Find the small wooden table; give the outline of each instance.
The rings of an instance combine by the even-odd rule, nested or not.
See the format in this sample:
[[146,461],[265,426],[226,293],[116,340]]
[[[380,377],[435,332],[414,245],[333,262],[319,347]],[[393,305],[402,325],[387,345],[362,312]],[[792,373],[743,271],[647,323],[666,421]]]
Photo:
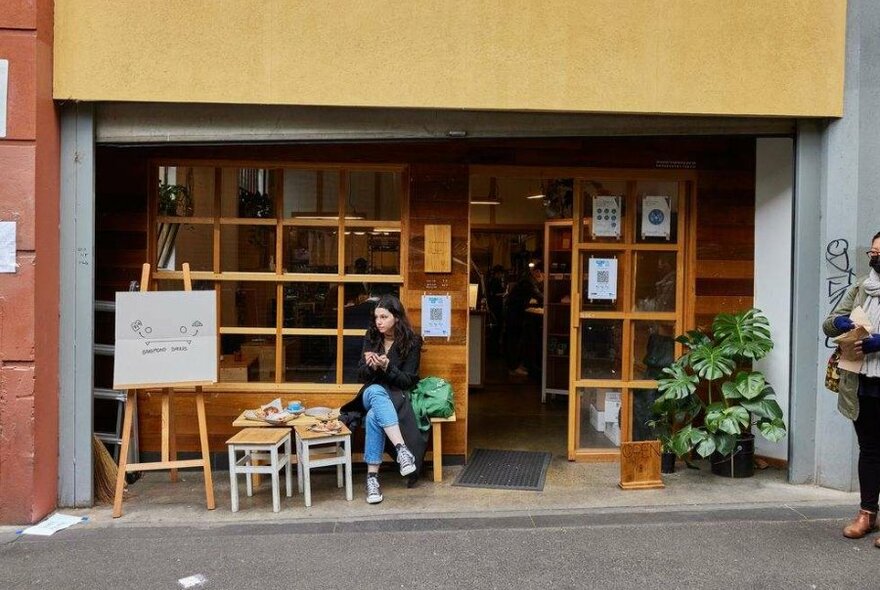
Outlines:
[[[311,507],[310,472],[312,468],[335,465],[337,469],[337,488],[345,487],[347,501],[352,501],[353,497],[352,486],[351,443],[351,431],[345,426],[337,433],[315,432],[309,429],[309,425],[297,424],[294,428],[296,445],[298,478],[299,491],[304,493],[305,506]],[[312,454],[311,447],[325,447],[333,444],[332,453],[322,453],[315,458]]]

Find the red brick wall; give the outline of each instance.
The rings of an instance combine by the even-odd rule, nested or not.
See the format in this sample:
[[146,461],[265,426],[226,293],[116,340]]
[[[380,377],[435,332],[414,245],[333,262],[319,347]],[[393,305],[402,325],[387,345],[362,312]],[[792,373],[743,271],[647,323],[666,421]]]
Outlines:
[[59,148],[58,123],[52,95],[53,0],[3,0],[0,4],[0,57],[9,60],[7,136],[0,140],[0,221],[17,221],[17,260],[19,267],[15,274],[0,274],[0,523],[22,523],[38,521],[55,507],[57,495],[58,446],[59,205]]

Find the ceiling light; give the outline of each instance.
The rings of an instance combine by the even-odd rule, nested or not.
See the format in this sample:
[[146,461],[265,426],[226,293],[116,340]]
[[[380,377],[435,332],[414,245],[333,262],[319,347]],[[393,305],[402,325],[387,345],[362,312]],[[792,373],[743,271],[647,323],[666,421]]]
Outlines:
[[538,192],[527,196],[525,198],[530,200],[541,199],[545,199],[545,191],[543,181],[539,180],[538,183]]
[[490,184],[488,196],[482,199],[471,200],[469,204],[476,205],[500,205],[501,201],[498,196],[497,181],[497,177],[490,177],[489,182]]

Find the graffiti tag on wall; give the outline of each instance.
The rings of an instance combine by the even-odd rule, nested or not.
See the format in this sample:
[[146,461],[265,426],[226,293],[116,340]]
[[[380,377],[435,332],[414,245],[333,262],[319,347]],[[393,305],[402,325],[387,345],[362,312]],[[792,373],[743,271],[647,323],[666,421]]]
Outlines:
[[[829,241],[826,247],[825,258],[827,264],[831,267],[826,280],[829,311],[834,309],[840,302],[855,279],[855,273],[849,253],[849,242],[845,239],[841,238]],[[828,349],[837,347],[826,336],[825,344]]]

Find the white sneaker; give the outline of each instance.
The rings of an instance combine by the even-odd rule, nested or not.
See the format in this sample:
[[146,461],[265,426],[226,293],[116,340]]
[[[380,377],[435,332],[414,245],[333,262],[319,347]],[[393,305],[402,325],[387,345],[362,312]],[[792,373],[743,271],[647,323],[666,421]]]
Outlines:
[[406,476],[416,471],[415,458],[413,454],[408,449],[405,444],[401,444],[397,449],[397,456],[396,458],[399,465],[400,476]]
[[367,476],[366,483],[366,502],[369,504],[376,504],[382,502],[384,498],[381,492],[378,476]]

